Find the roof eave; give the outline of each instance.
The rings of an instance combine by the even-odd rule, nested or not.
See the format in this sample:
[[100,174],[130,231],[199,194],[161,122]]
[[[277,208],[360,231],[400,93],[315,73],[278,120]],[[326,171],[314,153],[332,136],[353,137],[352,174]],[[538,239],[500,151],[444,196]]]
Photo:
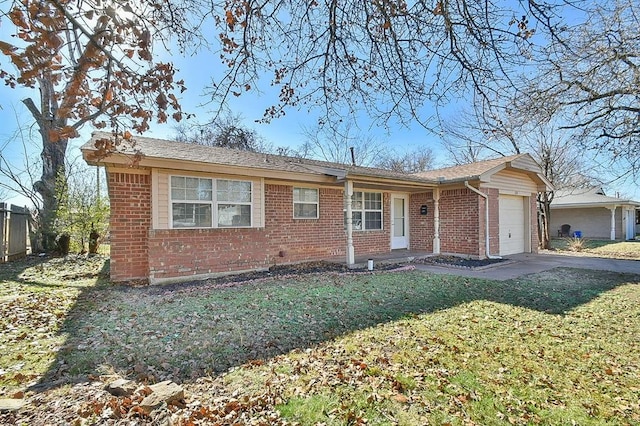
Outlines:
[[637,208],[640,208],[640,203],[629,201],[624,201],[620,202],[593,202],[571,203],[557,204],[552,202],[550,206],[552,208],[580,208],[601,207],[605,208],[613,206],[617,207],[620,206],[629,206]]
[[[169,170],[197,172],[218,173],[245,176],[263,177],[268,179],[289,180],[296,180],[304,182],[322,183],[335,184],[338,179],[335,175],[310,171],[307,173],[283,170],[276,170],[269,168],[252,167],[224,164],[219,164],[200,161],[177,159],[173,159],[143,155],[134,165],[139,168],[153,168]],[[96,151],[89,149],[82,149],[83,157],[87,163],[94,165],[102,165],[108,167],[116,167],[131,168],[133,162],[132,155],[117,153],[111,154],[104,159],[96,160],[91,157],[91,153]]]

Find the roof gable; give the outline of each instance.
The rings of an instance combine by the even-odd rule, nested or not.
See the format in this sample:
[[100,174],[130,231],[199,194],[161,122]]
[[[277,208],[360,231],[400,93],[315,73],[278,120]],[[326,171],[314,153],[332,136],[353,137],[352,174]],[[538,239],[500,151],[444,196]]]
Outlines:
[[479,180],[485,182],[490,182],[493,175],[505,169],[523,172],[531,177],[535,183],[546,188],[552,188],[552,184],[543,175],[539,166],[530,154],[519,154],[455,166],[418,173],[416,175],[422,177],[436,180],[440,182],[447,182]]

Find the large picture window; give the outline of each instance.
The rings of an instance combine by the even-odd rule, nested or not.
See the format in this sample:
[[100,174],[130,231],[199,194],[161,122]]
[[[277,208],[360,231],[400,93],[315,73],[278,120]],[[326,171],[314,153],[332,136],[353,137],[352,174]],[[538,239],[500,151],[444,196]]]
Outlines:
[[318,189],[306,188],[293,188],[294,218],[297,219],[317,219],[319,216],[319,198]]
[[[383,221],[382,220],[382,193],[358,192],[354,192],[352,198],[352,218],[353,230],[379,230],[383,229],[382,225]],[[345,228],[346,226],[346,210],[345,212]]]
[[176,228],[238,227],[252,227],[252,183],[247,181],[223,180],[178,176],[171,176],[171,192],[172,226]]

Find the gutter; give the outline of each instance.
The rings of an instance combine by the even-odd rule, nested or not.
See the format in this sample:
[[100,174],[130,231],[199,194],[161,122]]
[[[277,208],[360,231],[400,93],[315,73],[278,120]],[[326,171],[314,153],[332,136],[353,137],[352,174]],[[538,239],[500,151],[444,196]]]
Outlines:
[[489,210],[488,195],[471,186],[466,179],[464,182],[465,187],[466,187],[475,193],[481,196],[485,199],[485,213],[486,215],[485,222],[486,238],[485,236],[486,250],[486,254],[487,258],[492,259],[502,259],[502,257],[500,256],[488,254],[490,253],[489,234]]

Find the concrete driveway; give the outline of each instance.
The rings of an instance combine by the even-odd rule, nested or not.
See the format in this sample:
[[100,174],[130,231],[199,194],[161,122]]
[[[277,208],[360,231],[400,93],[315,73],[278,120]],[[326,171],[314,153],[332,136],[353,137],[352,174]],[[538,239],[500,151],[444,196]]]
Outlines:
[[513,279],[525,275],[544,271],[559,267],[565,267],[612,271],[626,273],[640,274],[640,261],[630,260],[621,260],[580,256],[575,256],[552,254],[534,254],[527,253],[508,256],[505,262],[473,270],[461,268],[423,264],[415,264],[416,269],[435,273],[456,275],[495,280],[504,280]]

